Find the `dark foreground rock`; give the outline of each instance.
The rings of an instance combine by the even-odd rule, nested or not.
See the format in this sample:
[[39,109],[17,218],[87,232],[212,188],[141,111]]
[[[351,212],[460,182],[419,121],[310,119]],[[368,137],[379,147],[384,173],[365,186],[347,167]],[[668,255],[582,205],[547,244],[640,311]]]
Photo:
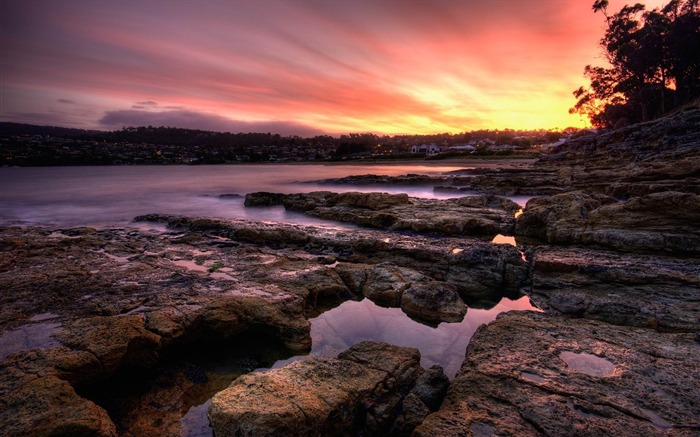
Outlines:
[[283,194],[259,192],[246,195],[245,206],[266,206],[281,204],[288,210],[301,212],[312,217],[352,223],[367,227],[430,234],[455,235],[484,235],[492,238],[498,234],[512,234],[514,222],[514,213],[521,208],[518,204],[506,198],[493,196],[477,196],[443,200],[410,198],[405,194],[371,193],[350,192],[346,193],[336,193],[323,191],[299,194]]
[[[232,339],[245,338],[277,341],[294,353],[308,352],[311,342],[308,317],[321,311],[324,306],[364,295],[384,302],[380,291],[395,287],[396,274],[402,278],[394,303],[411,316],[430,324],[460,320],[466,310],[462,299],[481,300],[504,290],[517,291],[525,279],[526,267],[515,248],[466,239],[441,239],[357,230],[341,231],[310,227],[176,217],[152,216],[143,218],[168,222],[174,230],[163,232],[145,232],[123,229],[99,230],[84,228],[52,231],[38,228],[0,228],[0,281],[3,290],[0,317],[3,347],[0,365],[0,425],[11,435],[56,434],[87,435],[170,435],[178,431],[183,412],[172,406],[182,403],[193,383],[186,378],[175,377],[177,389],[120,408],[119,419],[115,425],[106,410],[82,394],[123,372],[142,374],[166,357],[194,347],[216,346]],[[410,397],[411,412],[393,418],[414,427],[426,406]],[[364,274],[373,278],[369,287]]]
[[409,435],[415,426],[441,403],[446,379],[438,367],[426,372],[419,365],[420,355],[416,349],[394,347],[380,343],[365,342],[359,344],[340,354],[337,359],[317,357],[293,363],[280,369],[243,376],[213,398],[209,411],[210,418],[216,436],[281,436],[344,435]]
[[468,348],[464,365],[452,384],[440,410],[430,416],[416,429],[415,436],[449,435],[454,436],[491,435],[534,436],[545,435],[579,435],[602,436],[616,435],[675,436],[692,436],[700,432],[698,413],[700,394],[695,383],[700,377],[700,367],[696,358],[700,350],[694,334],[661,334],[647,329],[613,326],[604,322],[560,317],[534,313],[508,313],[478,330]]

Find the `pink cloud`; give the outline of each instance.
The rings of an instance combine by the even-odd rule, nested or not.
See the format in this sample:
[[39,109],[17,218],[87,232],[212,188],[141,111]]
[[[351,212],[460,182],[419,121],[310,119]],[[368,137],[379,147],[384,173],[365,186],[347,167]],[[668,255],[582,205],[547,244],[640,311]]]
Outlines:
[[[597,41],[602,35],[603,19],[592,12],[589,2],[564,2],[555,0],[431,1],[295,2],[272,0],[261,2],[167,2],[153,1],[87,2],[76,0],[4,0],[0,26],[0,64],[3,76],[0,92],[25,90],[25,102],[18,98],[2,103],[0,117],[5,119],[12,113],[48,113],[57,92],[76,102],[72,95],[91,96],[93,101],[106,102],[80,122],[99,126],[100,114],[122,111],[131,105],[134,110],[154,109],[219,115],[227,119],[284,120],[304,126],[315,123],[318,130],[330,131],[367,126],[367,130],[461,129],[489,127],[490,120],[507,119],[503,111],[537,107],[546,123],[555,123],[551,113],[561,114],[557,120],[574,123],[566,111],[573,102],[570,92],[583,83],[582,70],[586,64],[599,63]],[[624,0],[613,0],[613,10]]]
[[213,114],[208,114],[185,110],[155,111],[133,110],[117,110],[108,112],[97,122],[103,127],[109,129],[119,129],[126,126],[147,126],[147,125],[196,129],[224,132],[268,132],[286,135],[313,136],[323,134],[320,130],[294,122],[282,121],[268,121],[256,122],[233,120]]

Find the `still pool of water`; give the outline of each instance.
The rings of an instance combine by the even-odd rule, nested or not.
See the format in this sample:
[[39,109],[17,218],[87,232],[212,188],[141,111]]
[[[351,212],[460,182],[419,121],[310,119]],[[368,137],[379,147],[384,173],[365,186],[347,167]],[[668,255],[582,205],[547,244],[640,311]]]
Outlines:
[[[441,323],[436,327],[427,326],[410,318],[399,308],[390,308],[378,306],[369,299],[358,301],[348,301],[310,320],[312,343],[311,355],[335,357],[340,352],[362,341],[375,341],[388,343],[393,345],[418,348],[421,353],[421,364],[425,369],[435,364],[442,366],[447,376],[451,379],[456,375],[463,361],[466,348],[473,334],[480,325],[493,321],[500,313],[513,310],[538,310],[531,303],[527,295],[515,300],[504,298],[492,308],[486,309],[469,308],[463,321],[458,323]],[[296,357],[276,363],[273,367],[279,367],[301,357]]]
[[[533,306],[528,297],[524,296],[518,299],[503,298],[491,308],[485,309],[469,308],[463,321],[458,323],[442,323],[435,327],[425,325],[411,319],[398,308],[380,307],[368,299],[357,301],[348,301],[310,320],[311,324],[312,350],[308,356],[298,356],[276,361],[270,368],[278,368],[295,361],[306,359],[311,356],[322,356],[335,357],[338,353],[363,341],[376,341],[401,346],[418,348],[421,354],[421,366],[427,368],[436,364],[442,366],[447,376],[451,379],[456,375],[464,359],[467,346],[476,329],[483,324],[493,321],[499,313],[516,310],[540,310]],[[181,435],[191,437],[195,436],[212,435],[206,414],[211,399],[207,399],[204,403],[193,405],[186,409],[181,422]],[[255,371],[264,371],[269,368],[260,368]]]

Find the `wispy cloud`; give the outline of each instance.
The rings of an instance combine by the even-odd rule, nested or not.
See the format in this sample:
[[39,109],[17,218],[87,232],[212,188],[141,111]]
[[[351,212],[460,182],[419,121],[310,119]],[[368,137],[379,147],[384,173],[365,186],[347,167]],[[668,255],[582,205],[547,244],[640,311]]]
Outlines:
[[226,132],[269,132],[287,135],[312,136],[322,134],[320,130],[296,122],[280,121],[247,121],[233,120],[213,114],[208,114],[185,110],[175,110],[158,112],[139,110],[117,110],[108,112],[97,122],[103,127],[109,129],[117,129],[128,126],[145,126],[150,125],[158,127],[174,127]]
[[[127,109],[146,112],[216,114],[227,120],[270,120],[272,127],[280,120],[325,131],[436,132],[488,127],[553,127],[581,123],[566,112],[573,103],[571,91],[583,83],[582,69],[585,64],[601,62],[597,42],[602,34],[603,20],[594,14],[588,1],[530,0],[455,1],[451,0],[415,1],[377,0],[356,2],[267,0],[263,2],[164,2],[155,0],[108,2],[85,2],[81,0],[3,0],[0,18],[0,61],[3,74],[0,92],[26,96],[2,103],[0,118],[12,112],[47,113],[57,94],[70,96],[60,100],[86,101],[100,109],[82,121],[101,127],[98,114],[121,112]],[[612,0],[611,10],[620,6],[625,0]],[[649,0],[651,6],[664,0]]]

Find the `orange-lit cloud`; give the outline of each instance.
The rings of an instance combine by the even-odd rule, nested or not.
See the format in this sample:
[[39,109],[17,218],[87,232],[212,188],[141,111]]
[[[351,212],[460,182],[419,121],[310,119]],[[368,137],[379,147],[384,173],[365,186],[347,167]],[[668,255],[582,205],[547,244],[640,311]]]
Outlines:
[[[453,132],[485,128],[549,128],[584,125],[583,120],[566,112],[575,102],[570,92],[584,83],[583,66],[602,63],[597,42],[603,34],[603,16],[594,14],[588,1],[528,0],[459,1],[377,0],[342,1],[282,0],[220,2],[212,0],[170,2],[159,0],[104,2],[33,0],[3,0],[0,18],[1,120],[109,129],[128,124],[174,125],[207,129],[276,129],[284,133],[345,132],[412,133]],[[613,1],[610,10],[618,10],[623,2]],[[651,8],[661,1],[646,2]]]

